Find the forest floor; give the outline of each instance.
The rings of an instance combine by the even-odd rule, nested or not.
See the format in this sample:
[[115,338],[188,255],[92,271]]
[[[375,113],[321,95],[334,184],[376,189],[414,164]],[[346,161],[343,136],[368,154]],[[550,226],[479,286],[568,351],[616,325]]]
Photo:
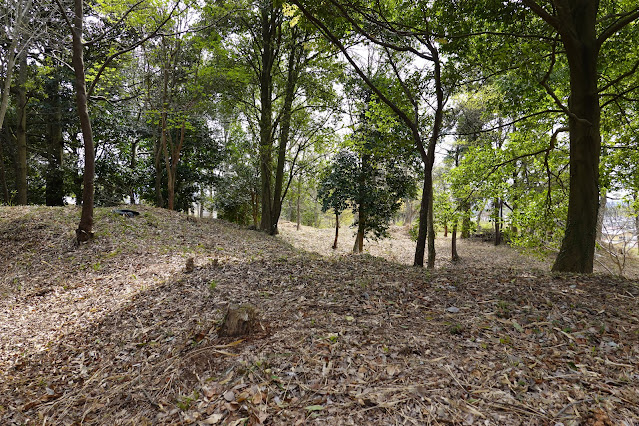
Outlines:
[[[282,223],[280,236],[273,237],[215,220],[200,220],[164,210],[135,205],[142,215],[128,219],[108,209],[95,209],[95,240],[75,248],[72,240],[80,211],[74,207],[30,207],[0,207],[0,424],[70,425],[75,424],[218,424],[222,425],[267,424],[489,424],[638,425],[639,421],[639,286],[636,281],[605,275],[569,275],[548,273],[548,263],[522,256],[512,249],[469,240],[459,242],[460,263],[447,263],[450,238],[438,240],[439,263],[434,271],[411,267],[413,244],[402,229],[393,229],[391,240],[365,244],[370,254],[350,255],[353,237],[344,229],[338,251],[331,250],[332,230],[295,229],[293,224]],[[221,338],[216,332],[229,304],[251,303],[260,310],[260,331],[243,339]],[[193,272],[185,267],[189,258],[195,259]]]

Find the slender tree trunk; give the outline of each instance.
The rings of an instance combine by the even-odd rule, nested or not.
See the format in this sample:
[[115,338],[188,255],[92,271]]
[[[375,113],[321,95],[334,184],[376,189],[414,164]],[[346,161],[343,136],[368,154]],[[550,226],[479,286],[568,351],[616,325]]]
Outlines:
[[602,241],[603,229],[603,225],[607,202],[607,192],[604,188],[601,191],[599,203],[599,209],[598,213],[597,222],[596,241]]
[[0,137],[0,182],[2,186],[3,195],[3,199],[5,204],[9,204],[10,201],[8,187],[6,179],[6,175],[3,150],[2,137]]
[[298,180],[298,184],[297,205],[297,210],[296,212],[297,226],[296,228],[298,232],[300,230],[301,216],[301,175]]
[[435,238],[436,236],[434,224],[433,203],[433,198],[432,181],[431,183],[430,198],[429,202],[428,215],[429,224],[428,225],[428,254],[427,269],[433,269],[435,265],[435,260],[436,256],[435,249]]
[[455,262],[459,260],[459,257],[457,251],[457,235],[458,221],[456,220],[454,221],[451,239],[451,259],[454,263]]
[[81,219],[76,234],[78,242],[86,241],[93,237],[94,184],[95,166],[95,155],[91,124],[88,108],[83,55],[83,44],[82,40],[83,30],[83,0],[74,0],[74,6],[75,12],[72,33],[73,38],[72,59],[76,83],[76,103],[83,136],[85,166],[84,170]]
[[56,72],[56,76],[46,86],[49,101],[52,114],[51,119],[47,124],[46,128],[47,136],[47,158],[46,191],[45,196],[47,206],[60,206],[64,204],[64,183],[62,167],[63,163],[63,144],[62,111],[61,102],[59,93],[60,89],[60,82]]
[[436,144],[440,136],[443,121],[444,99],[444,95],[441,80],[441,65],[437,49],[429,43],[429,48],[433,57],[434,77],[436,97],[436,106],[435,113],[431,135],[428,143],[427,152],[424,151],[419,134],[419,129],[415,126],[412,131],[418,148],[421,146],[420,152],[424,166],[424,178],[422,196],[420,211],[420,222],[416,247],[414,262],[414,266],[423,266],[424,261],[425,247],[427,237],[432,248],[433,264],[435,259],[434,234],[427,236],[427,228],[430,204],[432,204],[432,172],[433,168]]
[[448,233],[448,225],[446,222],[444,225],[444,237],[447,237]]
[[598,76],[597,69],[599,50],[596,32],[598,1],[583,2],[576,13],[566,4],[556,10],[563,25],[559,28],[568,61],[570,73],[569,121],[570,141],[570,188],[565,236],[552,269],[553,271],[591,273],[593,269],[599,198],[599,165],[601,144],[600,131],[600,109],[598,91]]
[[27,135],[26,131],[27,111],[27,94],[26,90],[27,76],[28,69],[26,51],[22,51],[19,60],[19,66],[17,90],[17,118],[16,141],[17,145],[16,174],[17,204],[22,205],[27,205]]
[[[134,140],[131,145],[131,155],[130,168],[132,172],[135,172],[137,165],[138,145],[138,141]],[[129,197],[130,195],[130,204],[135,206],[136,202],[136,198],[135,185],[132,181],[131,183],[130,192]]]
[[333,249],[337,249],[338,245],[339,226],[339,213],[337,212],[335,213],[336,219],[335,236],[334,243],[332,247]]
[[502,206],[503,204],[501,198],[496,198],[494,201],[495,206],[494,207],[494,229],[495,233],[494,240],[494,245],[497,246],[501,244],[502,238],[501,230],[502,220]]

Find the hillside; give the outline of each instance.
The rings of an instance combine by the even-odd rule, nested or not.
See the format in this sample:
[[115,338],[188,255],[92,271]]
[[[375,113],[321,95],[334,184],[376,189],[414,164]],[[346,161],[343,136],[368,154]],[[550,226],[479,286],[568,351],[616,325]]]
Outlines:
[[[347,234],[341,239],[342,253],[330,253],[331,233],[282,224],[282,235],[276,238],[214,220],[199,220],[159,209],[136,206],[142,215],[127,219],[107,209],[96,209],[96,240],[76,248],[72,243],[79,210],[71,206],[63,208],[0,206],[0,424],[451,424],[581,424],[600,425],[639,424],[639,287],[636,282],[607,276],[552,275],[543,271],[544,265],[506,249],[468,243],[457,267],[442,261],[434,272],[409,267],[402,252],[408,244],[397,231],[394,240],[370,245],[372,255],[345,255],[353,241]],[[229,304],[254,303],[262,316],[260,331],[243,340],[218,337],[216,329]],[[194,271],[185,270],[188,258],[194,258]]]

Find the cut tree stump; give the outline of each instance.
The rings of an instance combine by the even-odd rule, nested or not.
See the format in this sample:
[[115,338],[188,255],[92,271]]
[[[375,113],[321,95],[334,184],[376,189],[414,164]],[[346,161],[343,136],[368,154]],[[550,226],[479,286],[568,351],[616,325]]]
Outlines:
[[219,337],[231,337],[244,336],[253,333],[259,329],[260,325],[258,313],[258,309],[254,306],[250,304],[245,304],[241,305],[230,305],[224,318],[218,333]]

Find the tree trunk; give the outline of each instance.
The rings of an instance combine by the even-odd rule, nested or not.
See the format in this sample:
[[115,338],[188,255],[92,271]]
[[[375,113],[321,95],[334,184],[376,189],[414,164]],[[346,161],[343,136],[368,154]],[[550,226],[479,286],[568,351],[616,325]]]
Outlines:
[[26,132],[27,104],[27,94],[26,90],[27,76],[27,60],[26,51],[22,51],[19,60],[19,66],[17,90],[17,118],[16,141],[17,145],[16,174],[17,204],[22,205],[27,205],[27,136]]
[[447,237],[448,233],[448,225],[446,222],[444,225],[444,237]]
[[339,226],[339,214],[337,211],[335,214],[336,218],[336,222],[335,235],[334,243],[332,247],[333,249],[337,249],[338,245]]
[[604,188],[601,191],[599,203],[599,208],[597,220],[596,241],[602,241],[603,227],[604,218],[606,210],[607,200],[607,192]]
[[79,225],[76,231],[77,242],[88,241],[93,235],[94,186],[95,164],[95,157],[94,144],[87,100],[85,73],[84,68],[82,34],[83,36],[83,0],[74,0],[75,13],[73,23],[72,35],[73,39],[72,60],[76,83],[76,103],[83,136],[85,168],[84,169],[82,203],[82,211]]
[[[420,214],[420,222],[416,247],[414,262],[414,266],[423,266],[424,258],[425,246],[427,235],[427,228],[430,204],[432,204],[432,173],[434,161],[436,144],[440,136],[443,121],[444,95],[441,83],[441,65],[437,50],[432,44],[428,44],[433,60],[435,89],[436,95],[436,106],[432,130],[428,145],[427,152],[424,152],[423,146],[419,134],[419,130],[416,125],[412,130],[414,139],[417,145],[424,164],[424,178]],[[429,239],[429,245],[432,244],[432,261],[434,266],[435,255],[434,244],[434,232]]]
[[[283,190],[284,167],[286,160],[286,155],[290,134],[290,128],[293,100],[294,100],[299,70],[299,63],[301,59],[301,54],[298,55],[298,49],[304,51],[302,46],[298,46],[297,39],[294,34],[292,37],[288,61],[288,74],[286,83],[284,104],[283,104],[278,152],[278,159],[276,171],[273,201],[271,227],[270,233],[275,236],[278,232],[277,226],[281,212],[283,199],[286,194],[282,194]],[[295,28],[290,30],[295,32]]]
[[451,245],[451,259],[454,263],[455,262],[459,260],[459,257],[457,251],[457,235],[458,221],[456,220],[454,221],[451,239],[452,240]]
[[271,187],[272,177],[272,154],[273,144],[272,101],[273,81],[272,70],[275,57],[275,33],[276,29],[275,16],[272,2],[264,2],[261,6],[261,30],[262,40],[260,86],[260,145],[259,149],[260,161],[261,192],[262,212],[260,229],[269,233],[273,230],[272,191]]
[[429,202],[428,215],[429,224],[428,222],[428,254],[427,269],[433,269],[435,265],[435,259],[436,255],[435,248],[435,236],[436,236],[434,224],[433,203],[433,196],[432,181],[431,183],[430,198]]
[[462,212],[463,214],[462,221],[461,238],[470,238],[471,223],[470,214],[471,214],[470,209],[470,201],[463,201]]
[[494,200],[495,207],[494,205],[494,229],[495,233],[494,240],[494,245],[497,246],[501,244],[502,238],[501,228],[502,222],[502,208],[503,202],[499,197]]
[[164,201],[162,191],[162,181],[163,169],[161,165],[162,153],[162,143],[160,138],[156,138],[154,146],[154,156],[155,184],[154,186],[155,190],[155,201],[156,207],[164,208]]
[[52,114],[51,120],[47,124],[46,128],[47,136],[47,158],[46,191],[45,196],[47,206],[59,206],[64,205],[64,183],[62,167],[63,163],[63,142],[62,111],[61,102],[59,93],[60,89],[60,82],[58,74],[61,70],[56,70],[52,81],[47,84],[46,88]]
[[598,1],[583,1],[575,13],[571,4],[566,4],[556,10],[561,22],[559,30],[566,53],[570,72],[569,122],[570,140],[570,188],[567,219],[564,239],[552,269],[553,271],[591,273],[593,269],[599,199],[599,165],[601,144],[600,133],[600,109],[598,93],[598,79],[597,68],[599,49],[596,32]]
[[301,176],[298,180],[298,188],[296,212],[297,226],[296,228],[298,232],[300,230],[301,216]]
[[0,137],[0,182],[2,186],[3,195],[4,203],[8,205],[10,201],[8,187],[6,179],[6,175],[2,142],[2,137]]
[[358,213],[358,228],[355,240],[353,251],[355,253],[362,253],[363,251],[364,238],[365,234],[366,220],[366,213],[362,210],[362,206],[360,203],[360,209]]

